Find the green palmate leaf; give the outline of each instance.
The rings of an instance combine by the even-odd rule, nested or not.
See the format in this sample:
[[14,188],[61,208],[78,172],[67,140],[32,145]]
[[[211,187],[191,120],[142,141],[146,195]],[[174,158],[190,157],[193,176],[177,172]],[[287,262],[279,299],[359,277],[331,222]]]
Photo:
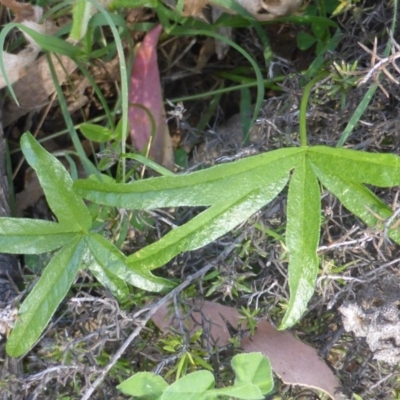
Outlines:
[[76,233],[57,223],[46,221],[18,218],[0,218],[0,252],[6,253],[23,254],[38,254],[56,249],[66,244],[75,238]]
[[116,387],[125,394],[130,395],[136,397],[144,397],[148,399],[159,399],[164,391],[168,386],[167,382],[161,377],[152,373],[146,372],[139,372],[134,375]]
[[99,204],[131,209],[151,209],[163,207],[186,206],[208,206],[224,199],[228,200],[237,194],[246,193],[253,189],[263,187],[265,182],[270,182],[281,177],[283,173],[290,171],[296,163],[303,150],[299,148],[289,148],[263,154],[235,162],[234,166],[227,164],[221,165],[205,170],[185,175],[169,176],[148,179],[128,184],[105,183],[88,180],[79,180],[75,182],[74,187],[77,193],[90,200]]
[[[133,267],[128,268],[126,257],[108,241],[99,234],[91,234],[86,237],[87,244],[92,254],[96,261],[106,273],[119,278],[118,285],[120,285],[120,281],[125,281],[135,286],[144,290],[158,292],[163,291],[167,289],[171,289],[173,286],[169,280],[157,277],[150,273],[148,268],[139,265],[137,268]],[[116,284],[117,280],[114,280],[114,284]]]
[[45,269],[41,277],[36,285],[20,307],[18,319],[7,342],[7,353],[13,357],[17,357],[26,353],[34,344],[39,338],[61,301],[64,299],[74,280],[80,267],[85,247],[84,241],[77,237],[58,252]]
[[313,293],[319,264],[317,253],[317,249],[320,233],[320,192],[318,182],[309,162],[305,157],[294,171],[289,187],[287,214],[286,244],[289,252],[289,284],[291,295],[287,311],[279,329],[285,329],[297,322],[307,308],[307,304]]
[[87,231],[91,226],[92,222],[90,214],[81,198],[76,195],[72,189],[73,181],[61,163],[53,156],[43,149],[30,133],[25,133],[21,139],[21,146],[24,154],[28,162],[35,171],[46,196],[47,201],[50,207],[58,219],[59,223],[64,226],[66,230],[69,229],[75,231]]
[[208,371],[198,371],[187,375],[183,377],[165,389],[161,397],[161,400],[201,400],[206,399],[205,393],[208,389],[213,388],[215,383],[213,374]]

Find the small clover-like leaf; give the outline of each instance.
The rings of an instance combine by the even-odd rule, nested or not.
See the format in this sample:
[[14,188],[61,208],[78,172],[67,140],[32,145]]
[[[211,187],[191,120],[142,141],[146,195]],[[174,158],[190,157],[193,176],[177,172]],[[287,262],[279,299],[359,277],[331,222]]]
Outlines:
[[239,354],[232,358],[232,367],[236,376],[234,385],[229,387],[214,390],[219,395],[221,395],[250,400],[255,399],[263,399],[273,388],[273,381],[271,365],[268,359],[262,353],[248,353],[244,354]]
[[181,378],[165,389],[161,397],[161,400],[204,400],[207,398],[206,395],[207,390],[213,388],[215,382],[213,374],[211,372],[202,370],[204,371],[197,371],[187,375]]
[[140,398],[141,397],[148,399],[159,399],[164,391],[168,386],[167,382],[161,377],[152,373],[146,372],[138,372],[117,386],[117,388],[125,394]]

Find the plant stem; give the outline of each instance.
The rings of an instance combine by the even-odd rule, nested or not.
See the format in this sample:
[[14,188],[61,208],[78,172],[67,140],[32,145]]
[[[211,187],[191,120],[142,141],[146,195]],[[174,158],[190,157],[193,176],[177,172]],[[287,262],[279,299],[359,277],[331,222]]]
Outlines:
[[300,142],[303,147],[308,145],[307,140],[306,116],[307,112],[307,107],[308,101],[312,87],[318,82],[325,78],[330,72],[325,72],[320,74],[309,82],[305,87],[301,101],[300,108],[299,125],[300,137]]

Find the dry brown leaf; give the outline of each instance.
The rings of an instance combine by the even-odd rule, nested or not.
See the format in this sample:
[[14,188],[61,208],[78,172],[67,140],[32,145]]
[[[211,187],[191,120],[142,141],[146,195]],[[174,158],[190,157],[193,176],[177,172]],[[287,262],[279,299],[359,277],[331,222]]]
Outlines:
[[[207,332],[210,336],[212,343],[221,346],[227,345],[231,336],[227,327],[225,320],[229,322],[233,327],[237,327],[237,322],[240,315],[235,308],[221,305],[217,303],[205,301],[204,304],[196,303],[196,306],[199,310],[201,307],[201,312],[192,312],[190,318],[185,320],[185,326],[189,331],[193,332],[202,326],[207,326]],[[165,318],[169,310],[169,304],[164,304],[152,317],[153,322],[162,330],[167,332],[171,332],[171,328],[179,329],[178,320],[171,317]]]
[[[4,51],[2,54],[4,64],[8,79],[11,84],[15,82],[25,74],[25,67],[32,63],[36,58],[40,51],[40,48],[30,36],[23,32],[25,37],[28,42],[28,46],[17,54],[12,54]],[[29,4],[25,4],[19,3],[13,0],[0,0],[0,3],[10,8],[15,14],[14,22],[20,22],[29,28],[41,33],[45,33],[48,28],[47,24],[40,24],[36,23],[41,19],[44,10],[40,7]],[[0,71],[0,89],[7,85],[5,78]]]
[[[47,104],[48,98],[55,90],[54,83],[51,74],[46,56],[44,55],[34,62],[27,66],[24,70],[24,76],[13,85],[14,91],[20,104],[19,107],[10,97],[6,104],[4,114],[4,126],[7,126],[21,117],[31,111],[38,111]],[[56,57],[52,55],[52,59],[59,84],[61,85],[66,79],[77,67],[75,63],[69,58],[65,56]]]
[[216,50],[216,42],[217,42],[214,38],[210,37],[206,38],[200,50],[199,55],[197,61],[196,69],[199,71],[203,70],[207,64],[210,58],[215,54]]
[[297,339],[288,331],[283,332],[279,331],[266,321],[260,321],[254,336],[250,338],[244,338],[241,343],[243,349],[247,352],[259,351],[268,357],[274,371],[285,383],[309,387],[321,390],[330,395],[332,399],[344,399],[341,394],[335,392],[340,388],[340,383],[326,364],[318,355],[316,350],[308,344],[304,343]]
[[[255,19],[263,21],[264,20],[270,20],[294,13],[302,4],[302,0],[234,0],[250,13]],[[204,19],[203,8],[210,4],[213,7],[220,8],[229,13],[233,13],[232,10],[222,7],[214,2],[213,0],[184,0],[184,15]],[[176,0],[165,0],[163,1],[174,8],[177,2]]]
[[[279,331],[266,321],[260,321],[254,336],[243,339],[241,343],[244,352],[261,352],[269,358],[274,371],[285,383],[313,388],[325,392],[335,400],[345,399],[335,391],[340,387],[340,383],[326,364],[318,355],[315,349],[295,338],[289,331],[283,332]],[[206,301],[202,303],[196,303],[196,310],[202,310],[191,313],[190,318],[184,318],[186,328],[193,332],[202,326],[212,340],[212,344],[223,346],[228,345],[230,336],[226,321],[236,330],[238,326],[238,322],[240,315],[235,308],[225,306],[214,302]],[[178,319],[171,317],[165,318],[168,313],[169,309],[168,304],[160,308],[152,318],[153,322],[163,331],[168,332],[173,328],[179,330]]]
[[[223,60],[229,49],[231,46],[224,41],[219,40],[215,40],[215,51],[219,60]],[[217,29],[217,33],[229,40],[233,40],[233,31],[231,27],[220,27]],[[213,22],[216,22],[223,13],[223,10],[212,6],[211,11],[211,18]]]
[[280,17],[289,15],[297,10],[302,4],[302,0],[234,0],[244,8],[258,20],[269,20]]
[[184,3],[184,7],[183,14],[184,16],[193,17],[197,17],[203,19],[204,19],[204,15],[202,11],[204,7],[206,7],[209,2],[209,0],[185,0]]
[[[270,20],[284,16],[289,15],[297,10],[302,5],[302,0],[234,0],[241,6],[249,12],[255,19],[263,21]],[[183,15],[198,18],[203,20],[215,22],[223,12],[234,14],[232,10],[222,7],[211,0],[184,0],[184,6]],[[219,60],[224,58],[229,48],[226,42],[210,38],[208,42],[215,42],[214,50]],[[210,51],[209,43],[206,42],[206,48],[202,49],[197,67],[200,71],[211,56]],[[226,27],[219,27],[217,33],[232,41],[232,28]],[[165,0],[163,1],[173,8],[176,8],[177,0]],[[206,18],[204,12],[204,8],[211,4],[211,9]]]
[[[0,4],[1,4],[10,9],[15,15],[14,22],[21,22],[25,20],[30,21],[37,21],[41,18],[42,12],[42,8],[37,6],[33,6],[27,3],[21,3],[14,0],[0,0]],[[40,17],[37,19],[38,13],[40,13]]]
[[[29,43],[27,47],[17,54],[11,54],[4,52],[3,57],[8,78],[13,85],[14,92],[20,104],[16,105],[10,97],[5,107],[4,120],[4,126],[7,126],[21,117],[30,111],[39,110],[46,104],[48,98],[55,90],[54,84],[51,75],[46,56],[43,56],[36,61],[36,58],[40,51],[40,48],[31,37],[23,32],[25,37]],[[28,4],[19,3],[14,0],[0,0],[0,3],[9,8],[15,15],[14,21],[19,22],[36,31],[42,34],[48,33],[52,34],[56,28],[52,23],[48,21],[42,24],[36,23],[41,19],[43,12],[42,8]],[[62,84],[66,78],[76,67],[75,63],[66,57],[59,57],[60,63],[54,56],[52,57],[59,83]],[[6,86],[5,78],[0,72],[0,88]]]

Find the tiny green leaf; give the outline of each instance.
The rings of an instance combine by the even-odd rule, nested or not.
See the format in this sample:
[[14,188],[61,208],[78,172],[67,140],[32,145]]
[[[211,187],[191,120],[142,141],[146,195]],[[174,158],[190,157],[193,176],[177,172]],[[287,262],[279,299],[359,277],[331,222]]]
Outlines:
[[304,51],[309,49],[312,45],[314,45],[317,41],[316,37],[309,34],[305,32],[300,32],[297,36],[297,46],[300,50]]
[[261,400],[265,398],[260,389],[256,386],[250,383],[244,384],[231,386],[221,389],[213,391],[213,393],[223,396],[229,396],[229,398],[241,399],[248,400]]
[[79,128],[83,135],[88,139],[95,142],[104,143],[112,140],[116,137],[115,136],[112,131],[105,127],[98,125],[86,123],[82,123]]
[[85,246],[84,241],[78,237],[57,252],[45,269],[41,277],[31,292],[21,305],[19,312],[19,316],[8,340],[6,348],[9,355],[15,357],[25,354],[36,342],[52,317],[60,303],[66,296],[76,276],[81,264]]
[[116,387],[125,394],[130,395],[136,397],[144,397],[147,399],[159,399],[163,392],[168,386],[167,382],[160,376],[152,373],[146,372],[138,372],[128,379],[122,382],[122,383]]
[[253,353],[249,353],[239,354],[233,357],[231,364],[236,376],[235,382],[235,386],[240,384],[251,383],[259,387],[263,395],[269,393],[273,387],[273,381],[271,365],[267,357],[266,357],[261,353],[255,352]]
[[50,207],[58,219],[59,223],[66,228],[76,231],[87,231],[91,226],[92,222],[90,214],[81,198],[76,195],[72,188],[73,181],[61,163],[53,156],[46,151],[34,138],[30,133],[25,133],[21,139],[21,144],[22,150],[28,162],[35,171],[46,196],[47,201]]

